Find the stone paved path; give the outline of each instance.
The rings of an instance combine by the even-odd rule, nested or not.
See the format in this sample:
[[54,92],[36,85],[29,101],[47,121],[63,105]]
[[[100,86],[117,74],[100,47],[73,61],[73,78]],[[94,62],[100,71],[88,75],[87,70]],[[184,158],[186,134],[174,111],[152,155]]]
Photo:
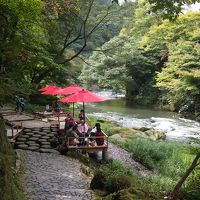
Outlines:
[[81,164],[78,160],[74,159],[64,156],[56,154],[43,153],[28,151],[20,150],[16,150],[24,162],[25,180],[25,190],[30,197],[31,200],[90,200],[94,199],[93,193],[89,188],[90,183],[90,179],[88,177],[81,173]]
[[109,143],[108,153],[108,157],[121,161],[124,165],[132,168],[139,172],[141,175],[146,176],[150,176],[154,174],[151,170],[149,170],[141,164],[137,162],[132,158],[132,154],[125,150],[111,143]]

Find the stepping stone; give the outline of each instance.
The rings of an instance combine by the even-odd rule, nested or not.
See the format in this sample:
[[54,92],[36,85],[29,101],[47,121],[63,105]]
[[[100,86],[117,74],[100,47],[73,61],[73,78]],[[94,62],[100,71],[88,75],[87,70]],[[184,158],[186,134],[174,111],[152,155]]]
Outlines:
[[33,128],[33,131],[40,131],[42,129],[40,128]]
[[32,136],[34,134],[31,132],[26,132],[25,134],[29,136]]
[[39,143],[43,142],[47,142],[47,139],[45,139],[39,138],[38,141]]
[[41,148],[46,149],[50,149],[53,148],[49,145],[42,145]]
[[34,141],[27,141],[26,144],[30,145],[31,144],[38,144]]
[[39,134],[41,132],[39,131],[34,131],[31,133],[35,134]]
[[27,150],[35,151],[39,149],[39,147],[35,146],[29,146],[28,148],[27,146]]
[[19,137],[18,136],[17,141],[25,142],[26,140],[26,138],[23,138]]
[[20,144],[22,145],[18,145],[17,148],[26,150],[28,147],[28,145],[24,144]]
[[52,132],[57,132],[59,130],[57,129],[51,129]]
[[40,138],[42,136],[38,134],[33,134],[33,138],[34,137]]
[[23,135],[19,137],[23,138],[27,138],[26,139],[30,137],[29,135]]
[[15,146],[16,145],[26,144],[23,142],[19,142],[21,141],[17,142],[19,141],[15,142]]
[[46,136],[42,136],[41,139],[50,139],[50,137]]
[[36,137],[32,137],[28,139],[31,141],[38,141],[40,139]]
[[42,136],[46,136],[48,134],[44,132],[39,132],[38,134]]
[[50,137],[54,137],[54,134],[51,133],[46,136]]
[[50,142],[41,142],[41,145],[51,145]]
[[29,146],[30,147],[34,146],[35,147],[40,147],[40,145],[36,143],[30,143]]
[[53,149],[44,149],[41,148],[40,147],[39,152],[44,153],[50,153],[61,154],[59,152]]
[[47,134],[52,132],[50,131],[44,130],[43,133],[47,133]]
[[31,132],[33,130],[29,129],[24,129],[23,132]]

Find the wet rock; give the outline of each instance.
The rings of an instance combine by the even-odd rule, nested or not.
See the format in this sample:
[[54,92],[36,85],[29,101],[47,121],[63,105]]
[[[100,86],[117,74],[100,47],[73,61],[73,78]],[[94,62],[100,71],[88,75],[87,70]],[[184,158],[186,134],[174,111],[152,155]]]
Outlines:
[[140,127],[142,128],[137,129],[143,132],[147,131],[148,130],[150,129],[145,127],[144,127]]
[[157,131],[153,129],[150,129],[144,132],[146,135],[148,137],[153,140],[165,139],[165,137],[166,137],[164,132]]
[[126,140],[119,135],[121,134],[115,134],[110,137],[110,138],[118,141],[123,142]]

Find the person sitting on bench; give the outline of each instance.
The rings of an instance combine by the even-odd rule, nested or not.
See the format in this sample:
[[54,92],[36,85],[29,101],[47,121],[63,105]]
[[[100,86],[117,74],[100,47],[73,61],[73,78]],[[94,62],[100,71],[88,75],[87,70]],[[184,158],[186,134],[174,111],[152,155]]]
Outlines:
[[97,131],[95,136],[97,137],[96,140],[97,146],[105,145],[104,144],[104,137],[101,136],[105,136],[101,129],[100,124],[96,127],[96,129]]
[[74,146],[78,144],[79,144],[78,138],[79,138],[78,134],[77,133],[77,125],[75,124],[74,126],[67,130],[66,131],[65,135],[67,142],[68,145],[74,145]]
[[71,128],[75,125],[75,122],[71,114],[68,114],[65,120],[65,131]]

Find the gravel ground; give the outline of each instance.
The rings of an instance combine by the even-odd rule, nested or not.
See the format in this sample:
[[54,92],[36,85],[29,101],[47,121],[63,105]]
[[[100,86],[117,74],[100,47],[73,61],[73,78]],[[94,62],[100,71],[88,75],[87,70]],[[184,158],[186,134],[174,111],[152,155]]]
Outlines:
[[111,143],[109,143],[108,153],[108,157],[121,161],[124,165],[132,168],[139,172],[141,175],[146,176],[150,176],[154,174],[153,171],[150,170],[144,167],[144,166],[137,162],[132,158],[132,154],[121,148]]

